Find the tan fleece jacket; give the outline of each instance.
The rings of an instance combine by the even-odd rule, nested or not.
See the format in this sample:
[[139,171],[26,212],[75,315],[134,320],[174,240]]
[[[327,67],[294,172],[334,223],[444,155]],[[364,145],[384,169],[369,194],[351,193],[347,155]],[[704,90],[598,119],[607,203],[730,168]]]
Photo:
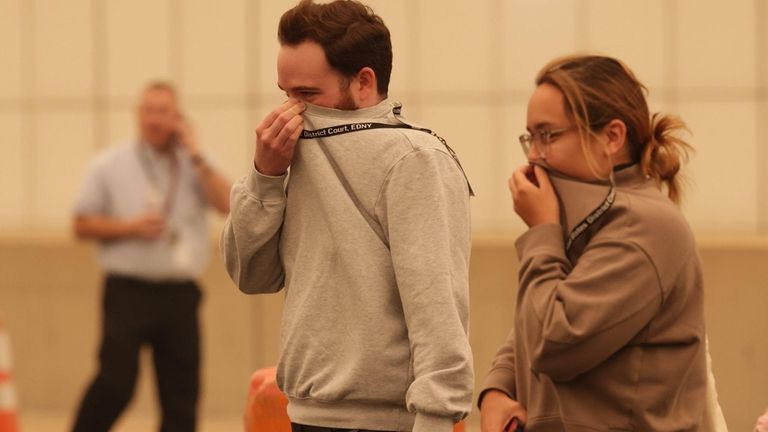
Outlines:
[[[526,407],[529,417],[526,431],[696,431],[704,409],[706,381],[702,273],[694,239],[681,213],[635,165],[616,173],[616,199],[601,216],[590,218],[594,210],[601,207],[608,193],[608,186],[552,177],[563,211],[563,225],[543,225],[532,228],[519,238],[516,245],[521,264],[514,331],[496,357],[484,387],[502,390]],[[567,238],[586,219],[593,223],[574,239],[571,249],[566,253]]]
[[[332,136],[344,124],[400,124],[387,100],[376,106],[355,111],[339,111],[310,105],[305,113],[305,131],[314,130],[319,138],[299,140],[289,177],[266,177],[254,171],[232,188],[232,208],[221,239],[221,248],[228,272],[243,293],[270,293],[285,289],[285,305],[281,329],[281,354],[278,370],[278,383],[289,399],[289,415],[294,422],[318,426],[422,432],[446,432],[470,410],[473,379],[472,358],[468,340],[468,267],[470,248],[470,221],[467,183],[458,166],[440,142],[428,133],[406,129],[347,129],[345,134]],[[376,219],[390,246],[383,243],[350,198],[319,147],[317,139],[322,139],[365,210]]]

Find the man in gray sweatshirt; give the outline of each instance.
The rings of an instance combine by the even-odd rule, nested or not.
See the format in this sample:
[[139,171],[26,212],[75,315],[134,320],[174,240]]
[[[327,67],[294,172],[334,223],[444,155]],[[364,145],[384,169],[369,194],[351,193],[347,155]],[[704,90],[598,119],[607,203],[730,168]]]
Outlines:
[[295,431],[390,431],[447,432],[470,411],[473,380],[472,357],[468,341],[468,271],[470,248],[469,186],[453,152],[440,139],[400,118],[400,105],[386,100],[393,56],[389,32],[381,19],[369,8],[355,1],[335,1],[324,5],[305,0],[282,16],[279,27],[278,84],[290,99],[266,116],[258,126],[253,170],[231,189],[231,211],[220,242],[228,273],[244,293],[271,293],[286,289],[277,382],[289,399],[288,411]]

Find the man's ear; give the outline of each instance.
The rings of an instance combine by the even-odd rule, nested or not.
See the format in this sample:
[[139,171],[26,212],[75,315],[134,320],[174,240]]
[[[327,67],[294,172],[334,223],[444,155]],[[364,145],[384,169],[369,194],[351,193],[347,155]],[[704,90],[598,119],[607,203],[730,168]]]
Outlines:
[[624,122],[618,119],[614,119],[603,127],[603,135],[606,139],[604,149],[605,155],[609,157],[613,160],[622,160],[624,156],[628,154],[627,139],[627,128]]
[[356,75],[354,82],[356,89],[357,103],[362,106],[366,106],[374,100],[374,105],[379,102],[379,97],[377,83],[377,78],[374,70],[369,67],[363,67]]

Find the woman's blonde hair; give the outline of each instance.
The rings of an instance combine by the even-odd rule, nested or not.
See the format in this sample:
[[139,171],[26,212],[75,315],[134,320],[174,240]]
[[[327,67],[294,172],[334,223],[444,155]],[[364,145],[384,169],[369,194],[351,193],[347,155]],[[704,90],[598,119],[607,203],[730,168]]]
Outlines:
[[632,71],[619,60],[609,57],[594,55],[574,55],[555,59],[545,66],[536,77],[536,85],[549,84],[559,89],[564,95],[566,112],[576,125],[587,161],[593,171],[597,173],[597,165],[589,148],[589,143],[606,124],[615,119],[619,119],[626,125],[628,146],[632,162],[640,164],[643,173],[654,179],[660,188],[665,186],[669,198],[676,203],[680,202],[682,193],[679,172],[692,147],[676,135],[687,127],[679,117],[657,113],[650,115],[646,99],[647,90],[636,78]]

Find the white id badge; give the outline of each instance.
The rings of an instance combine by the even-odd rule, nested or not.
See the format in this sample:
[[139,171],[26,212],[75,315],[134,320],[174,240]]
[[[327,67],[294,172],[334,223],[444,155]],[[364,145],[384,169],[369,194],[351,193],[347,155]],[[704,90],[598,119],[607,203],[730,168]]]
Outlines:
[[188,244],[183,238],[179,237],[175,242],[176,243],[172,246],[173,250],[173,256],[174,264],[181,268],[188,269],[191,265],[192,258],[191,249]]

